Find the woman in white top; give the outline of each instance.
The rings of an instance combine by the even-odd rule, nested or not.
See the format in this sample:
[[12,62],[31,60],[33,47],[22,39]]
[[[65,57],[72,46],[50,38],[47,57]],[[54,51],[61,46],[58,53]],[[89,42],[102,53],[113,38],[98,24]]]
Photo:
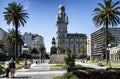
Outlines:
[[9,77],[9,70],[10,72],[9,66],[9,62],[7,61],[6,60],[5,64],[6,76],[7,77]]

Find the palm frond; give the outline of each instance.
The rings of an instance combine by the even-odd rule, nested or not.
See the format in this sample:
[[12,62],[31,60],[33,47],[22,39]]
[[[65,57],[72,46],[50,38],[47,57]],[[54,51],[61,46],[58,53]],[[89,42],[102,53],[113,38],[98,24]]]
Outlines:
[[120,1],[118,1],[114,3],[113,2],[112,7],[114,7],[119,4],[120,4]]

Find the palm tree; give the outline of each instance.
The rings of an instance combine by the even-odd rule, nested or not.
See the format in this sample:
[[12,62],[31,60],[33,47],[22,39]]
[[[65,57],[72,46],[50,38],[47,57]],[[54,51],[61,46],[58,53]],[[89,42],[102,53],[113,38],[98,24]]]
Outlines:
[[114,35],[113,37],[110,31],[108,31],[107,36],[105,36],[103,37],[103,41],[104,43],[107,39],[108,43],[109,44],[111,44],[109,43],[115,40],[115,39]]
[[[9,28],[8,33],[4,38],[4,41],[6,46],[10,47],[11,51],[12,53],[13,51],[12,55],[15,55],[14,51],[15,47],[15,42],[16,34],[15,36],[16,32],[12,27],[11,31]],[[25,43],[24,42],[22,38],[22,36],[19,31],[17,37],[18,35],[18,45],[21,46]]]
[[[106,30],[105,33],[106,31],[105,35],[107,38],[108,34],[107,36],[108,32],[108,27],[110,26],[114,27],[112,26],[118,26],[116,25],[120,24],[120,20],[119,15],[120,17],[120,10],[119,12],[120,6],[119,7],[120,1],[117,1],[115,2],[111,0],[104,0],[104,4],[100,3],[98,3],[98,6],[101,8],[95,8],[94,11],[95,15],[94,13],[95,17],[94,15],[93,20],[96,26],[99,27],[103,25],[105,28]],[[107,52],[108,40],[105,40],[105,50],[107,63],[108,63],[107,56]]]
[[5,19],[6,20],[8,25],[10,25],[12,23],[15,28],[16,33],[15,36],[16,34],[15,43],[15,54],[16,52],[15,59],[17,62],[18,58],[18,28],[22,25],[23,27],[25,22],[26,24],[26,19],[29,18],[28,15],[28,13],[26,13],[26,9],[25,11],[23,5],[19,4],[15,3],[17,2],[11,2],[13,3],[9,3],[7,8],[6,6],[5,9],[7,11],[3,12]]

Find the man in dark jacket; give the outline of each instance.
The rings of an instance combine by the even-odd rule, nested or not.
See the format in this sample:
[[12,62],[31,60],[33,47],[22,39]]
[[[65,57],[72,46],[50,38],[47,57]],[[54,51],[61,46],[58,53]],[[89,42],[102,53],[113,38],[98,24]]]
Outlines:
[[11,74],[12,79],[13,78],[15,73],[15,67],[16,69],[15,62],[14,63],[13,59],[12,57],[9,63],[9,66]]

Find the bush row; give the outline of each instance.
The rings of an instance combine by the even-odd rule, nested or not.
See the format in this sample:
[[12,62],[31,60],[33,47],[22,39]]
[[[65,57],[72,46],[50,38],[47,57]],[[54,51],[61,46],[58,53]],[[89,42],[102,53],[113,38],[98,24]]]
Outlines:
[[78,77],[80,78],[78,79],[120,79],[120,72],[113,72],[101,71],[103,72],[99,71],[94,71],[86,73],[86,72],[81,71],[77,71],[73,73]]

